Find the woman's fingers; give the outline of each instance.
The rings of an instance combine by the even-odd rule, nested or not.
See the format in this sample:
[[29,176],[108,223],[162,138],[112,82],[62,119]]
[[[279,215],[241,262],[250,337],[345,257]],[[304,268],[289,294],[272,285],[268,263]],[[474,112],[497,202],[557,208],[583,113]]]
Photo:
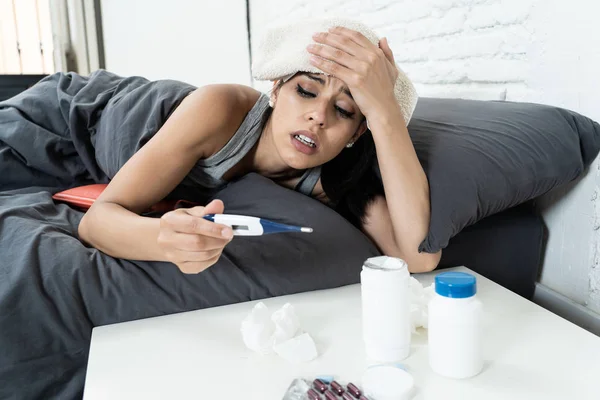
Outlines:
[[364,49],[350,38],[344,36],[329,32],[318,32],[313,35],[314,41],[318,43],[327,45],[345,52],[352,56],[355,56],[360,53]]
[[[182,208],[166,214],[162,217],[164,223],[175,232],[201,235],[216,238],[224,238],[229,239],[233,236],[233,232],[229,226],[212,222],[203,218],[204,215],[210,214],[213,212],[206,212],[207,207],[196,207],[188,209]],[[213,209],[219,209],[215,207]]]
[[232,239],[221,238],[217,238],[195,234],[191,234],[175,232],[172,232],[165,237],[161,238],[162,241],[162,245],[167,245],[174,249],[185,251],[206,251],[210,250],[221,249],[229,243]]
[[393,53],[388,43],[387,38],[383,38],[385,39],[381,39],[379,43],[380,47],[387,59],[387,60],[393,64],[395,64]]
[[334,61],[339,64],[351,69],[354,69],[360,61],[356,58],[344,51],[333,47],[320,45],[316,44],[312,44],[307,47],[308,51],[312,54],[328,60]]
[[218,258],[222,252],[222,248],[218,249],[206,251],[200,251],[196,252],[192,251],[174,251],[171,257],[178,265],[191,262],[203,262],[205,263],[212,260],[216,257]]
[[322,71],[333,76],[338,78],[347,83],[352,82],[351,77],[352,79],[353,70],[349,69],[349,68],[334,61],[320,57],[315,55],[311,55],[309,59],[312,65],[318,68]]
[[201,272],[207,269],[213,265],[219,260],[220,254],[207,261],[195,262],[183,262],[177,264],[178,268],[185,274],[196,274]]
[[339,26],[335,26],[328,29],[329,32],[334,34],[340,36],[350,39],[353,42],[357,44],[357,45],[366,49],[372,49],[376,46],[361,33],[357,31],[347,28]]
[[165,256],[165,259],[177,265],[183,273],[198,273],[208,268],[217,262],[222,253],[223,249],[233,238],[233,231],[229,226],[212,222],[203,218],[206,214],[221,214],[225,210],[222,200],[215,200],[204,207],[182,208],[164,214],[161,218],[160,229],[157,241]]
[[399,74],[394,58],[393,53],[388,43],[387,38],[381,39],[379,44],[382,51],[386,58],[390,64],[388,65],[392,80],[396,80]]
[[204,207],[196,207],[189,209],[192,210],[199,211],[204,213],[201,215],[214,214],[222,214],[224,211],[224,203],[221,201],[223,200],[215,199],[208,204]]

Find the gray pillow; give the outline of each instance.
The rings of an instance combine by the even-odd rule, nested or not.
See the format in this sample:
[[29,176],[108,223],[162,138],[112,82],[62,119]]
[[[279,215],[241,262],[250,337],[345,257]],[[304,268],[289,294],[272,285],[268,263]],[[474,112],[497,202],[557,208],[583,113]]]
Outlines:
[[600,125],[586,117],[571,111],[555,107],[530,103],[420,98],[408,128],[418,156],[429,180],[431,205],[431,221],[428,235],[419,247],[419,251],[432,253],[446,247],[450,239],[464,228],[485,217],[540,196],[555,187],[576,179],[595,158],[600,150]]
[[[334,211],[317,200],[278,185],[269,179],[255,173],[250,173],[231,183],[214,197],[224,201],[225,213],[250,215],[288,224],[313,227],[313,233],[296,233],[274,234],[255,237],[237,237],[226,246],[222,257],[215,266],[205,272],[218,274],[226,270],[230,275],[235,269],[245,279],[236,279],[236,273],[227,277],[239,293],[246,293],[248,299],[287,294],[335,287],[359,282],[359,276],[363,261],[380,253],[373,243],[359,230]],[[250,279],[255,285],[241,285]],[[247,291],[256,286],[257,292]]]

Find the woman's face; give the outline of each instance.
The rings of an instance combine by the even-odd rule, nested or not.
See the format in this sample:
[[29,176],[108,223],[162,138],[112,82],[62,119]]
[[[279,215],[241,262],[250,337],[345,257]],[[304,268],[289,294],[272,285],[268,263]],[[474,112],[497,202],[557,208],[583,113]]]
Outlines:
[[324,164],[339,154],[349,142],[354,142],[366,129],[363,115],[353,100],[347,87],[340,79],[323,74],[303,73],[297,75],[282,85],[278,91],[273,93],[274,108],[271,118],[271,129],[275,147],[283,161],[292,168],[305,169]]

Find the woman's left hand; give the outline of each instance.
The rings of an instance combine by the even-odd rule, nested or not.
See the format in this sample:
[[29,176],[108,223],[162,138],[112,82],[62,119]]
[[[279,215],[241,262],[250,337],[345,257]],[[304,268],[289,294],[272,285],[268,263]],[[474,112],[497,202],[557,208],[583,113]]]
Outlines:
[[312,36],[316,42],[326,45],[312,44],[306,48],[311,54],[310,60],[311,64],[328,74],[335,76],[345,82],[349,89],[355,102],[367,119],[377,113],[397,105],[394,93],[394,86],[399,73],[396,67],[392,51],[388,45],[387,39],[381,39],[378,47],[357,31],[342,27],[333,27],[327,32],[319,32]]

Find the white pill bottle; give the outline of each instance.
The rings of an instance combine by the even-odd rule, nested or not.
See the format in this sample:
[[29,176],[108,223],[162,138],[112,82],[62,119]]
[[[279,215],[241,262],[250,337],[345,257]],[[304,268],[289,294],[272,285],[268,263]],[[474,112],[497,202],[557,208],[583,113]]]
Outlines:
[[428,306],[428,334],[429,364],[433,371],[442,376],[458,379],[468,378],[476,375],[483,369],[482,332],[482,317],[483,309],[481,301],[476,296],[477,289],[475,276],[461,272],[445,272],[435,276],[435,293]]
[[402,360],[409,356],[411,341],[410,308],[409,286],[411,281],[407,263],[399,258],[385,256],[371,257],[365,261],[360,275],[361,285],[362,320],[363,336],[366,355],[370,362],[396,362]]

